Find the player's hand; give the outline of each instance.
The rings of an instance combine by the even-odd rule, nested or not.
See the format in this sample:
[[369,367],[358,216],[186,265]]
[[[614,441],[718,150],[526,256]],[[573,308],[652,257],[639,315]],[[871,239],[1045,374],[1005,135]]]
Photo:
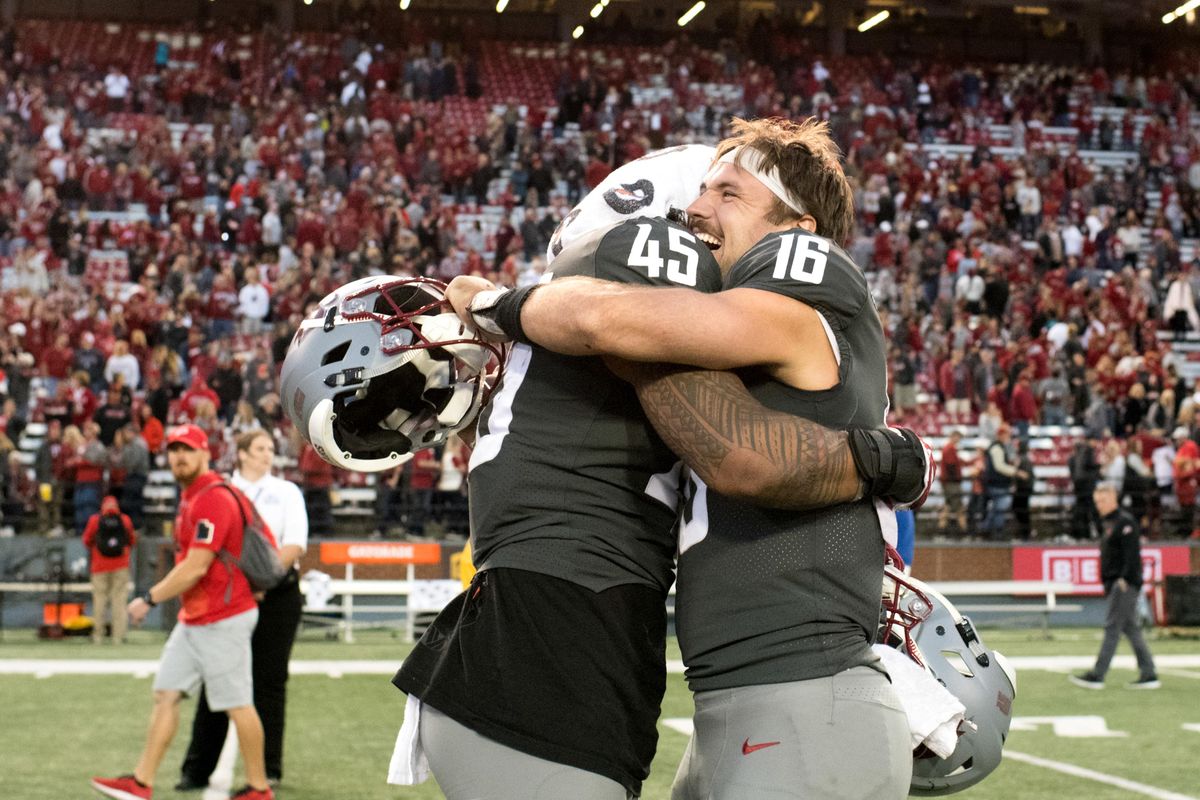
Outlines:
[[472,330],[477,330],[477,326],[470,312],[469,307],[472,300],[482,291],[493,290],[497,288],[492,282],[480,277],[463,275],[456,277],[448,284],[445,295],[448,302],[462,322]]
[[1127,581],[1122,577],[1117,579],[1116,584],[1118,590],[1124,593],[1129,590],[1129,585]]
[[148,614],[151,608],[142,597],[136,597],[128,603],[127,610],[130,620],[135,626],[140,625],[144,620]]
[[860,476],[866,485],[866,494],[884,500],[897,509],[920,507],[926,499],[936,476],[937,466],[931,446],[909,428],[889,428],[850,430],[850,449]]

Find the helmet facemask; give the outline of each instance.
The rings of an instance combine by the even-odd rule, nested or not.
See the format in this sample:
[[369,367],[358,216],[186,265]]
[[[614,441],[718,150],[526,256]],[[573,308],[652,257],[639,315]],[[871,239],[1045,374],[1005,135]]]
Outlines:
[[[284,392],[294,392],[287,409],[300,429],[325,460],[353,470],[376,471],[403,464],[417,450],[437,445],[472,422],[501,372],[505,353],[501,347],[478,339],[453,313],[444,313],[444,285],[429,279],[369,278],[346,285],[323,300],[318,311],[300,325],[284,366]],[[319,337],[320,345],[307,345],[308,337]],[[319,367],[308,368],[320,351]],[[290,373],[301,375],[290,381]]]
[[915,796],[936,796],[958,792],[981,781],[998,766],[1011,721],[1012,704],[1016,693],[1016,675],[1001,653],[986,648],[968,617],[963,617],[946,598],[926,584],[901,572],[899,557],[890,555],[885,571],[880,642],[904,651],[962,703],[967,713],[958,730],[958,744],[949,758],[943,759],[921,746],[915,751],[911,794]]

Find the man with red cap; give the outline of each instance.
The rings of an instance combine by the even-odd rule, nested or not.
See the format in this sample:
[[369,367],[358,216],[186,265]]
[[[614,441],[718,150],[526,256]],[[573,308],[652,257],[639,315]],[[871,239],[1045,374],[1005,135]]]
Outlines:
[[168,464],[182,491],[174,528],[177,561],[171,572],[127,606],[133,623],[140,625],[154,605],[176,597],[182,598],[179,619],[164,648],[154,683],[154,701],[146,743],[133,773],[114,778],[93,778],[90,785],[105,796],[122,800],[151,800],[155,774],[178,726],[180,701],[185,694],[195,693],[203,683],[211,710],[225,712],[236,728],[248,785],[232,796],[231,800],[274,800],[265,773],[262,724],[253,704],[251,664],[251,637],[258,619],[257,604],[245,575],[235,566],[243,545],[244,520],[254,513],[243,495],[223,485],[222,477],[209,469],[208,435],[200,428],[187,423],[172,430],[167,438]]
[[130,552],[137,539],[130,517],[122,513],[115,497],[108,495],[102,500],[100,512],[89,517],[83,535],[83,543],[90,551],[94,627],[92,637],[97,645],[103,641],[104,622],[107,611],[111,608],[113,642],[117,644],[124,642],[127,626],[127,616],[122,610],[128,596],[130,573]]

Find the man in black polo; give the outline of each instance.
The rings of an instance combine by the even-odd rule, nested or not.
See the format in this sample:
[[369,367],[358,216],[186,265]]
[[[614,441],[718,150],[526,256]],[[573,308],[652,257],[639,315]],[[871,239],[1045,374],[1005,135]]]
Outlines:
[[1158,689],[1160,685],[1151,654],[1140,629],[1137,614],[1137,600],[1142,584],[1142,572],[1140,548],[1140,531],[1136,518],[1119,506],[1119,489],[1111,483],[1101,483],[1094,492],[1095,504],[1101,518],[1101,576],[1108,604],[1103,643],[1093,669],[1081,675],[1070,675],[1071,682],[1084,688],[1103,689],[1105,677],[1122,633],[1126,635],[1134,650],[1139,670],[1139,679],[1126,685],[1132,689]]

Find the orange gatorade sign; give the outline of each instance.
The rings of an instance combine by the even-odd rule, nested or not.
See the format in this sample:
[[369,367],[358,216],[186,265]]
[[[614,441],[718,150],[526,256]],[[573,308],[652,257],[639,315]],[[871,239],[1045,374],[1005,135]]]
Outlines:
[[435,542],[413,543],[378,542],[322,542],[320,548],[320,559],[322,563],[331,564],[363,563],[380,564],[435,564],[441,561],[441,545]]

